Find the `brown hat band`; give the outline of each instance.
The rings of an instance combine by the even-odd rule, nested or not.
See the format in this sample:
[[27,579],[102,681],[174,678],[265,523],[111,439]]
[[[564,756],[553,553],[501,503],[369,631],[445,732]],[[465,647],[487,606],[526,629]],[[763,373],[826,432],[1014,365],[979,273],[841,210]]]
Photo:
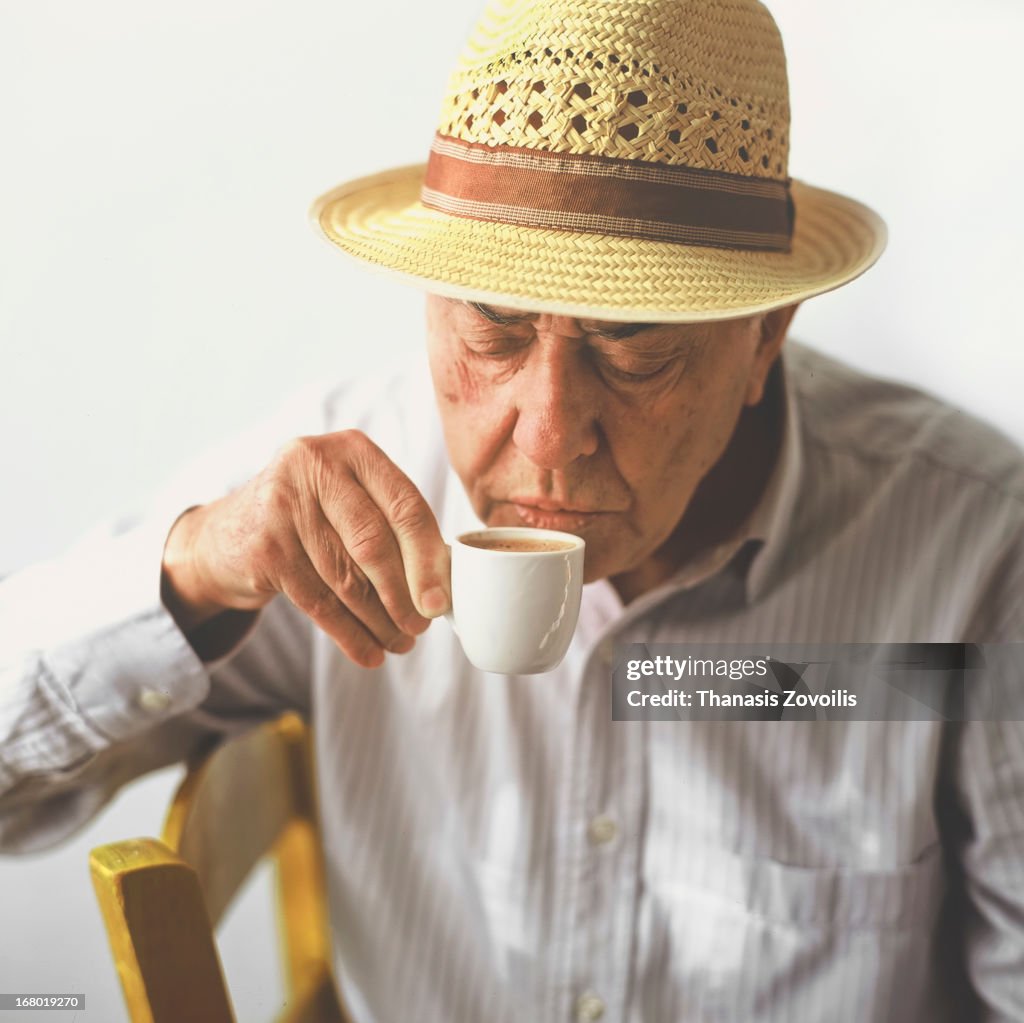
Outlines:
[[432,146],[421,195],[422,204],[453,216],[537,228],[564,230],[731,249],[789,252],[795,216],[788,182],[642,161],[543,151],[530,148],[471,143],[438,134]]

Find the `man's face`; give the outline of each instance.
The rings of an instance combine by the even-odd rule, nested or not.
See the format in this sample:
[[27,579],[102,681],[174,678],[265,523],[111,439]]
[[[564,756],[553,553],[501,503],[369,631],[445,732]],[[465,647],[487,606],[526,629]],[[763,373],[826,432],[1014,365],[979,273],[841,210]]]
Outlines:
[[429,295],[427,309],[430,366],[450,459],[479,517],[490,526],[531,526],[576,532],[587,541],[586,581],[635,571],[656,554],[662,561],[697,485],[726,449],[744,405],[759,403],[768,370],[783,340],[762,329],[763,317],[695,324],[624,324],[528,313]]

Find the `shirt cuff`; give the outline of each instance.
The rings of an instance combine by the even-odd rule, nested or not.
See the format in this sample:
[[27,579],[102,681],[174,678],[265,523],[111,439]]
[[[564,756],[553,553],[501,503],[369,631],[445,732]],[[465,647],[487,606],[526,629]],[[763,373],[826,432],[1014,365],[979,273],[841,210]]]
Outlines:
[[210,689],[209,667],[202,663],[160,599],[160,579],[163,548],[174,516],[160,516],[91,550],[92,570],[76,577],[92,579],[95,592],[78,594],[81,600],[92,599],[93,607],[78,620],[78,627],[60,643],[44,648],[41,684],[44,697],[62,709],[65,719],[69,710],[78,719],[86,742],[96,749],[143,732],[162,720],[189,711],[201,703]]
[[211,685],[206,666],[199,660],[166,609],[155,608],[92,637],[55,649],[44,660],[46,670],[42,682],[45,695],[77,714],[88,731],[94,733],[97,748],[138,735],[161,720],[192,710],[204,700]]

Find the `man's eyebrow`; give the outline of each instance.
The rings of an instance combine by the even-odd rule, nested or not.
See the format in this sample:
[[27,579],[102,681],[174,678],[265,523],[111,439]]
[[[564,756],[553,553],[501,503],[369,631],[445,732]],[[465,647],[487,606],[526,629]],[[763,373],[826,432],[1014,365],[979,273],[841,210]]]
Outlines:
[[612,340],[622,340],[633,336],[641,331],[655,327],[655,323],[609,323],[595,326],[587,332]]
[[509,316],[500,314],[491,307],[479,302],[469,302],[468,305],[487,319],[496,324],[505,325],[524,320],[529,318],[530,314],[524,313],[519,315]]

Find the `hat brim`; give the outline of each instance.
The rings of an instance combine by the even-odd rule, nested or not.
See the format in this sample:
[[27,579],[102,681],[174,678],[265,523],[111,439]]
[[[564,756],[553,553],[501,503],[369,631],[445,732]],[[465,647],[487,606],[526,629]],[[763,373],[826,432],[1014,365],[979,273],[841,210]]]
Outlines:
[[456,217],[423,206],[419,195],[426,165],[417,164],[350,181],[319,197],[309,211],[316,231],[353,258],[400,280],[436,294],[513,308],[614,321],[689,322],[742,317],[788,305],[834,289],[858,277],[878,259],[886,245],[886,224],[873,210],[850,198],[792,180],[792,195],[797,215],[790,253],[739,251],[509,225]]

